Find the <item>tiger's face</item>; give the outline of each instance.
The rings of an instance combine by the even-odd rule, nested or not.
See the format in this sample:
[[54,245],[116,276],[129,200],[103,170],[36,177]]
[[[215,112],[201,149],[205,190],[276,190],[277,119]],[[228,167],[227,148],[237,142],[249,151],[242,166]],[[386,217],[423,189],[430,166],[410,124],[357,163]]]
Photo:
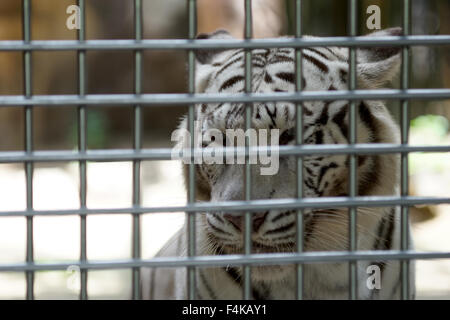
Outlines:
[[[229,50],[220,52],[197,51],[197,91],[207,93],[243,93],[245,85],[245,54],[243,50]],[[304,144],[313,145],[347,144],[349,133],[349,101],[310,101],[303,103],[304,123]],[[348,90],[348,49],[335,47],[330,48],[312,48],[303,50],[303,90],[308,91]],[[309,155],[303,158],[303,188],[305,197],[329,197],[346,196],[348,192],[349,155],[324,155]],[[295,92],[295,50],[287,48],[274,49],[260,49],[252,51],[252,91],[256,93]],[[270,210],[252,213],[252,253],[295,251],[296,210]],[[245,198],[245,169],[243,164],[204,164],[196,164],[197,194],[199,199],[214,202],[241,200]],[[305,250],[347,250],[347,209],[308,210],[304,211],[305,231]],[[199,216],[211,250],[215,253],[243,253],[244,213],[211,212]],[[275,199],[296,197],[297,162],[295,157],[279,157],[278,170],[274,175],[262,175],[260,170],[265,164],[251,164],[251,199]],[[396,171],[397,158],[393,155],[381,156],[357,156],[358,195],[391,195],[395,193],[397,176]],[[383,104],[378,101],[362,101],[356,106],[357,143],[398,143],[397,127]],[[293,103],[279,101],[274,103],[254,103],[251,124],[256,131],[278,129],[279,136],[276,145],[295,145],[296,107]],[[375,88],[392,79],[399,67],[398,51],[387,48],[380,48],[375,50],[363,49],[357,51],[357,65],[358,87]],[[245,129],[245,104],[219,103],[196,105],[196,113],[202,132],[217,130],[224,133],[230,129]],[[373,212],[358,219],[358,227],[362,230],[370,229],[382,215],[376,216]],[[200,38],[229,38],[229,34],[223,30],[209,35],[201,35]],[[263,277],[266,271],[273,272],[273,267],[261,267],[255,276]],[[397,34],[399,29],[391,29],[377,34]],[[226,139],[214,143],[226,145]],[[186,120],[181,124],[186,128]]]

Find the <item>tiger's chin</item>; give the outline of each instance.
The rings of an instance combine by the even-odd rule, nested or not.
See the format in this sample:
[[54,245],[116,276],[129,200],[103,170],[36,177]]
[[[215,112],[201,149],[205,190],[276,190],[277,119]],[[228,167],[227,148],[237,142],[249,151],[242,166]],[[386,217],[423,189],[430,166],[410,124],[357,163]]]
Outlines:
[[[291,265],[253,265],[251,268],[251,275],[252,281],[259,282],[267,282],[269,278],[271,282],[281,282],[291,277],[295,271],[295,266]],[[251,253],[254,254],[277,253],[291,253],[295,251],[295,244],[290,242],[275,246],[264,244],[259,242],[253,241]],[[215,239],[213,235],[210,235],[210,240],[214,239],[214,246],[216,247],[215,254],[227,255],[230,254],[244,254],[244,249],[241,243],[234,245],[222,244],[219,239]],[[241,272],[241,268],[238,268]]]
[[[274,245],[255,241],[252,241],[251,253],[254,254],[279,253],[291,253],[295,251],[296,246],[294,242],[288,242]],[[244,254],[245,252],[244,246],[240,241],[235,244],[223,243],[213,235],[209,235],[210,242],[216,249],[214,254]]]
[[[280,282],[288,278],[293,274],[294,270],[291,265],[253,265],[251,268],[251,273],[252,281],[257,282],[269,282],[268,279],[271,282]],[[292,243],[288,243],[284,245],[276,246],[270,246],[259,243],[254,242],[252,248],[252,254],[279,253],[292,253],[296,245]],[[240,249],[239,252],[235,252],[235,254],[243,254],[244,250]]]
[[264,266],[251,266],[251,276],[253,282],[278,282],[289,281],[289,279],[295,275],[295,267],[291,265],[268,265]]

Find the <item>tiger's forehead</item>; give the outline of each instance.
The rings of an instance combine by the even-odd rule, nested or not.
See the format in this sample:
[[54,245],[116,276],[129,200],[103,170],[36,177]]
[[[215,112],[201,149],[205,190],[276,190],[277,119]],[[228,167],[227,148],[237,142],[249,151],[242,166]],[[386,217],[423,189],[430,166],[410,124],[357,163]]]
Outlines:
[[[311,55],[318,55],[322,58],[329,61],[335,61],[348,62],[348,50],[340,47],[315,47],[313,48],[304,48],[300,50],[302,54]],[[294,59],[295,57],[296,50],[292,48],[266,48],[262,49],[255,49],[251,50],[252,56],[261,58],[272,63],[278,60],[283,60],[283,56],[287,55]],[[233,50],[227,50],[215,55],[212,63],[218,65],[222,65],[231,61],[236,58],[242,58],[247,51],[244,49],[235,49]],[[291,60],[285,60],[289,62]]]
[[[252,93],[295,92],[296,67],[295,58],[295,50],[290,48],[280,48],[276,49],[266,49],[252,50]],[[311,48],[302,50],[303,61],[302,66],[303,86],[302,90],[309,91],[343,90],[347,89],[346,81],[347,63],[341,60],[345,58],[338,48],[334,51],[328,48]],[[245,92],[245,50],[229,50],[217,55],[211,65],[211,75],[205,93],[218,93],[229,94]],[[268,129],[273,128],[288,129],[295,126],[296,107],[294,103],[278,101],[277,102],[253,103],[252,124],[253,128],[263,128]],[[239,103],[200,104],[197,109],[198,119],[205,121],[205,126],[217,128],[222,130],[245,127],[245,104]],[[326,104],[320,101],[303,102],[304,108],[304,123],[312,122],[322,111],[323,107],[332,108],[334,104]]]
[[[305,48],[301,50],[302,54],[302,61],[300,69],[302,74],[302,79],[305,86],[305,91],[309,87],[310,90],[314,89],[315,82],[313,78],[320,78],[322,87],[328,78],[334,79],[335,74],[338,78],[337,81],[346,82],[346,75],[348,68],[347,52],[343,48],[334,47],[330,48],[326,47],[320,48]],[[255,90],[261,79],[261,75],[265,75],[269,74],[271,76],[279,74],[281,79],[293,84],[295,84],[296,58],[296,51],[291,48],[275,48],[273,49],[260,49],[252,50],[251,59],[253,82],[253,90]],[[245,72],[246,52],[242,49],[236,50],[228,50],[216,55],[210,66],[212,69],[212,76],[209,90],[223,91],[230,87],[230,83],[218,88],[213,85],[217,82],[222,82],[223,79],[229,79],[231,74],[238,76],[244,76]],[[270,83],[275,80],[269,77],[265,77],[266,82]],[[307,79],[312,80],[308,83]]]
[[[197,119],[205,130],[214,128],[223,131],[227,129],[245,129],[245,122],[246,104],[223,103],[210,105],[197,105]],[[252,107],[252,114],[251,127],[257,129],[277,129],[284,130],[296,127],[296,119],[297,105],[290,102],[269,102],[265,103],[254,103]],[[344,118],[347,111],[348,101],[332,101],[326,102],[320,101],[302,102],[303,110],[303,123],[306,128],[312,125],[319,126],[328,124],[322,119],[332,119],[341,113]],[[200,111],[207,109],[209,111]]]

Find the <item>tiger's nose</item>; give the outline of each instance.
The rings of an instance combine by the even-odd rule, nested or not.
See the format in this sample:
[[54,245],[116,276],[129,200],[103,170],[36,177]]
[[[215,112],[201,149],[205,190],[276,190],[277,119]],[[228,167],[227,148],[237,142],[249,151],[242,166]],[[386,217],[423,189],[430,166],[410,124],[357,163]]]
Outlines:
[[[245,215],[241,214],[224,214],[223,217],[240,231],[244,230],[245,226]],[[264,222],[268,213],[269,212],[266,212],[262,213],[251,213],[252,219],[252,231],[256,233]]]

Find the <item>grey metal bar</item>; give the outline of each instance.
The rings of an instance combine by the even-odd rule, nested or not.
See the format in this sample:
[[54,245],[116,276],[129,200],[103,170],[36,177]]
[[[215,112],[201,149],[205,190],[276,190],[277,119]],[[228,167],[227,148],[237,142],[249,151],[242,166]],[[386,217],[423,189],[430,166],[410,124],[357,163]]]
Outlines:
[[[78,148],[81,153],[86,152],[87,146],[87,111],[85,105],[78,105]],[[86,57],[86,53],[83,49],[78,52],[78,93],[80,97],[84,97],[86,93],[86,65],[85,61]],[[87,162],[81,159],[79,162],[80,194],[80,209],[86,209],[87,183]],[[80,215],[80,261],[87,261],[87,215]],[[78,40],[81,42],[85,41],[85,0],[78,0],[78,5],[80,9],[80,28],[78,31]],[[80,298],[82,300],[88,300],[87,285],[87,270],[81,270],[80,279],[81,283]]]
[[[409,126],[409,101],[405,100],[401,100],[401,143],[408,146]],[[409,222],[409,206],[401,206],[401,250],[408,250],[409,234],[408,230]],[[410,260],[403,260],[401,263],[401,279],[402,283],[401,290],[401,296],[402,300],[408,300],[410,290],[409,286],[410,266]],[[410,63],[409,56],[410,52],[408,47],[402,47],[402,66],[401,87],[404,91],[409,88],[409,74]],[[401,196],[407,196],[409,192],[408,183],[409,185],[408,170],[408,153],[401,153]],[[407,37],[411,32],[411,5],[410,0],[403,0],[403,32]]]
[[[196,256],[196,229],[195,220],[196,222],[195,212],[186,212],[187,226],[188,232],[187,236],[188,250],[188,257],[192,258]],[[197,28],[197,5],[196,0],[188,0],[188,14],[189,18],[188,35],[191,41],[196,38]],[[189,95],[195,94],[195,54],[193,50],[189,50],[188,55],[188,89]],[[190,161],[188,179],[188,205],[195,203],[196,197],[196,189],[195,168],[194,161]],[[187,268],[187,278],[188,300],[196,300],[196,270],[195,265]],[[195,129],[195,104],[191,103],[189,106],[188,117],[188,125],[191,136],[190,146],[192,155],[195,143],[195,137],[194,133]]]
[[[251,233],[252,235],[252,217],[250,212],[245,212],[245,226],[243,236],[245,256],[251,254],[252,244]],[[245,52],[245,93],[247,94],[252,92],[252,51],[248,49]],[[252,11],[251,0],[245,0],[245,19],[244,38],[247,40],[251,39],[253,35],[253,30]],[[244,282],[243,291],[243,299],[248,300],[252,299],[251,290],[251,269],[249,265],[243,265],[243,278]],[[245,184],[245,200],[248,201],[251,199],[251,166],[248,155],[245,160],[244,186]],[[248,102],[245,106],[245,130],[251,129],[252,123],[253,104]],[[246,136],[245,145],[247,151],[251,143],[250,142],[249,136]]]
[[360,260],[365,261],[375,260],[384,261],[412,259],[422,260],[441,259],[446,259],[450,258],[450,252],[420,252],[412,250],[407,251],[395,250],[378,250],[376,251],[330,251],[326,252],[280,253],[241,255],[222,255],[206,256],[184,257],[157,257],[146,260],[119,260],[82,262],[78,261],[55,263],[33,263],[29,264],[25,263],[0,264],[0,272],[11,271],[19,272],[47,270],[45,271],[64,270],[71,266],[79,266],[82,270],[95,269],[93,270],[120,269],[139,267],[186,267],[239,266],[243,264],[256,265],[277,265],[301,263],[312,263],[331,262],[354,261]]
[[233,201],[189,204],[184,206],[140,207],[101,209],[76,209],[54,210],[29,210],[7,211],[0,211],[0,217],[7,216],[45,216],[52,215],[56,216],[71,215],[118,214],[132,213],[133,214],[173,212],[239,212],[248,211],[255,212],[263,210],[280,209],[292,210],[305,209],[332,208],[365,207],[404,206],[450,204],[450,197],[424,197],[402,196],[359,196],[357,197],[331,197],[309,198],[295,199],[297,198],[275,199],[256,200],[244,201]]
[[[33,106],[30,105],[25,107],[25,151],[28,155],[33,150]],[[32,62],[31,51],[25,51],[23,55],[24,71],[24,99],[30,99],[32,95],[32,83],[31,64]],[[26,181],[26,202],[27,210],[33,210],[33,162],[24,162]],[[29,215],[26,219],[26,259],[27,263],[32,263],[34,259],[33,222],[33,217]],[[23,8],[23,34],[24,42],[29,43],[31,40],[31,4],[30,0],[23,0],[22,4]],[[34,300],[34,273],[30,271],[26,271],[26,296],[27,300]]]
[[[348,228],[349,236],[349,251],[357,251],[357,236],[356,232],[357,218],[357,208],[352,206],[349,210],[349,224]],[[357,196],[357,177],[356,154],[351,154],[349,157],[349,194],[351,198]],[[357,132],[356,113],[356,101],[349,101],[349,135],[348,139],[349,145],[355,145],[356,143]],[[349,262],[349,299],[353,300],[357,300],[357,261]],[[349,81],[348,86],[350,91],[356,90],[356,48],[349,48]],[[349,36],[354,37],[357,35],[357,5],[356,0],[349,0]]]
[[279,48],[286,47],[297,48],[333,46],[352,47],[397,46],[421,46],[444,45],[450,44],[450,35],[415,35],[413,36],[386,36],[374,38],[366,37],[326,37],[302,39],[288,38],[283,38],[240,40],[235,39],[231,40],[220,39],[208,40],[164,39],[147,39],[140,42],[133,40],[120,39],[110,40],[89,40],[82,43],[75,40],[36,40],[29,43],[18,40],[12,40],[0,41],[0,51],[49,51],[60,50],[64,51],[71,50],[177,50],[204,49],[236,49],[240,48],[249,49]]
[[[71,151],[33,151],[29,153],[18,151],[0,152],[0,163],[42,162],[85,161],[114,162],[140,160],[171,160],[173,149],[165,148],[157,148],[153,149],[142,149],[138,151],[131,149],[118,149],[88,150],[83,153]],[[279,146],[279,155],[282,157],[292,155],[297,156],[326,154],[331,155],[354,154],[368,155],[375,154],[406,153],[429,152],[450,152],[450,145],[420,146],[389,144],[382,144],[355,144],[351,146],[347,145],[320,145],[284,146]],[[229,147],[224,149],[224,153],[237,156],[246,156],[246,150],[242,147]],[[250,147],[248,151],[250,156],[257,154],[261,152],[271,151],[273,148],[269,146],[267,147]],[[208,148],[201,149],[195,148],[193,156],[200,156],[205,152],[209,152]]]
[[[189,40],[169,39],[142,40],[142,0],[135,0],[135,40],[85,40],[85,0],[77,0],[81,10],[81,28],[78,34],[78,41],[31,41],[31,0],[23,0],[23,41],[0,41],[0,51],[22,51],[24,59],[24,96],[0,96],[0,106],[23,106],[25,114],[25,150],[21,152],[0,152],[0,163],[24,162],[26,178],[26,210],[1,212],[0,216],[25,216],[27,221],[27,245],[26,262],[17,264],[0,264],[0,271],[20,271],[26,273],[27,299],[34,299],[34,272],[42,270],[63,270],[72,265],[81,266],[81,299],[87,299],[87,273],[89,269],[132,268],[133,298],[139,299],[141,295],[139,289],[140,267],[187,267],[188,298],[196,299],[195,267],[236,265],[244,267],[244,282],[243,295],[245,299],[251,299],[251,282],[250,265],[297,263],[297,298],[303,298],[303,263],[349,261],[350,299],[357,299],[357,260],[401,260],[401,299],[409,299],[409,263],[411,259],[450,259],[450,252],[417,252],[408,249],[408,206],[423,204],[450,204],[450,198],[408,197],[408,152],[450,152],[450,146],[408,146],[409,116],[409,99],[450,99],[450,89],[409,89],[409,46],[450,45],[450,35],[438,36],[411,36],[411,0],[403,0],[403,22],[404,36],[374,38],[356,37],[356,0],[350,0],[350,36],[307,39],[301,37],[301,0],[296,0],[296,39],[251,39],[251,0],[245,0],[245,40],[194,40],[196,31],[196,0],[188,0]],[[248,161],[245,167],[245,201],[234,201],[218,203],[195,203],[195,173],[193,161],[189,166],[188,205],[173,207],[142,207],[140,199],[140,164],[142,160],[171,160],[172,149],[142,149],[142,107],[147,106],[189,105],[189,131],[194,132],[195,103],[240,102],[246,103],[245,124],[247,129],[251,127],[252,104],[267,101],[288,101],[296,104],[297,146],[281,146],[280,156],[297,155],[297,190],[295,199],[281,199],[251,200],[251,167]],[[246,93],[233,95],[219,94],[208,95],[195,93],[195,65],[194,50],[201,48],[222,49],[245,48]],[[33,165],[38,162],[78,161],[80,169],[80,209],[68,210],[33,210]],[[80,260],[73,263],[42,264],[33,262],[33,217],[37,216],[80,215]],[[133,203],[132,208],[88,209],[86,205],[87,186],[86,161],[133,161]],[[244,255],[196,257],[195,236],[195,212],[228,211],[245,212]],[[140,250],[140,217],[142,213],[175,212],[187,212],[188,244],[188,257],[142,260]],[[86,95],[86,50],[135,50],[135,94]],[[86,219],[88,214],[117,214],[131,213],[133,217],[133,240],[132,259],[116,261],[88,261],[86,246]],[[303,92],[301,75],[302,47],[342,46],[350,48],[350,82],[348,91]],[[301,101],[350,100],[350,128],[349,145],[303,146],[303,110]],[[87,150],[87,106],[99,107],[106,105],[134,105],[134,146],[132,150]],[[32,51],[77,50],[79,95],[32,96]],[[142,94],[142,50],[188,50],[189,74],[189,94]],[[68,106],[78,105],[79,151],[33,151],[33,108],[48,105]],[[349,197],[329,198],[303,198],[302,156],[313,154],[350,154]],[[296,93],[253,94],[251,89],[251,49],[288,47],[296,49]],[[325,207],[349,208],[349,252],[303,252],[303,210]],[[251,254],[251,218],[252,213],[269,209],[297,209],[297,251],[290,254]],[[356,100],[401,99],[401,145],[387,144],[356,144]],[[402,46],[402,67],[401,90],[356,90],[356,48],[369,46]],[[357,251],[356,216],[358,207],[401,206],[401,250],[385,251]],[[401,196],[358,197],[356,157],[361,154],[378,154],[383,153],[401,153]],[[247,156],[266,148],[250,148],[247,139],[245,148],[231,148],[234,153]],[[192,134],[191,149],[193,157],[206,151],[194,149]]]
[[[303,210],[297,210],[296,219],[296,244],[298,253],[302,253],[304,249],[304,227]],[[296,103],[296,145],[303,145],[303,105],[300,103]],[[302,50],[296,47],[295,55],[296,59],[295,64],[296,86],[296,91],[300,92],[303,86],[302,79]],[[296,187],[297,198],[300,199],[304,197],[303,182],[303,157],[297,157],[296,176],[297,174]],[[302,37],[302,0],[296,0],[295,5],[295,35],[298,39]],[[296,266],[296,297],[299,301],[303,299],[303,294],[304,272],[302,263]]]
[[[132,239],[132,257],[138,260],[141,256],[141,218],[140,214],[133,214]],[[140,177],[141,171],[141,163],[139,159],[133,160],[133,181],[132,200],[133,206],[138,207],[141,205],[141,181]],[[137,153],[142,147],[142,109],[140,105],[135,105],[134,108],[134,142],[133,140],[134,149]],[[141,41],[143,37],[142,4],[142,0],[134,0],[135,41]],[[135,70],[134,93],[139,96],[142,92],[142,50],[135,50]],[[140,268],[134,268],[132,271],[132,300],[141,300],[141,292],[140,279],[141,277]]]
[[[42,270],[63,270],[72,264],[81,266],[81,284],[80,299],[87,299],[87,273],[89,269],[132,268],[133,299],[139,299],[141,295],[139,289],[140,267],[187,267],[188,298],[196,299],[195,267],[236,265],[244,267],[244,282],[243,295],[246,300],[251,298],[251,265],[297,263],[297,298],[303,298],[303,263],[349,261],[350,299],[357,299],[357,260],[401,260],[401,299],[409,299],[409,263],[411,259],[435,259],[450,258],[450,252],[417,252],[408,249],[408,210],[410,205],[450,203],[450,198],[408,197],[408,152],[450,152],[450,146],[408,146],[409,116],[409,99],[450,99],[450,89],[409,89],[409,45],[450,45],[450,36],[411,36],[410,0],[403,0],[403,22],[404,36],[375,38],[356,37],[356,0],[350,0],[350,36],[307,39],[301,38],[301,0],[296,0],[296,39],[251,39],[251,0],[245,0],[245,40],[194,40],[196,31],[196,0],[188,0],[189,26],[189,40],[142,40],[142,0],[135,0],[135,40],[85,40],[85,0],[77,0],[81,11],[81,28],[78,34],[78,41],[31,41],[31,0],[23,0],[23,41],[0,41],[0,51],[22,51],[24,59],[24,96],[0,96],[0,106],[23,106],[25,115],[25,150],[21,152],[0,152],[0,163],[24,162],[26,178],[26,210],[0,212],[0,216],[25,216],[27,221],[27,244],[26,263],[12,264],[0,264],[0,271],[20,271],[26,273],[27,299],[34,299],[34,272]],[[172,149],[142,149],[142,107],[149,106],[189,105],[189,130],[194,131],[195,103],[234,102],[246,103],[245,124],[247,129],[251,127],[252,104],[267,101],[288,101],[296,104],[297,146],[280,147],[280,156],[297,155],[297,190],[295,199],[251,200],[251,166],[247,160],[245,165],[245,201],[201,204],[195,202],[195,173],[193,161],[189,166],[188,205],[175,207],[142,207],[140,199],[140,165],[142,160],[171,159]],[[194,50],[201,48],[245,48],[246,93],[234,95],[208,95],[195,93],[195,67]],[[36,161],[78,161],[80,169],[80,210],[33,210],[33,166]],[[80,260],[73,263],[57,263],[47,264],[35,263],[33,252],[33,217],[38,216],[76,214],[80,216]],[[142,213],[187,211],[188,245],[188,258],[157,258],[149,260],[140,260],[140,217]],[[133,204],[132,208],[88,209],[86,205],[87,188],[86,161],[133,161]],[[211,211],[245,211],[244,255],[196,257],[195,238],[195,213]],[[325,92],[301,92],[302,84],[301,71],[302,47],[343,46],[350,48],[350,76],[349,91]],[[86,246],[86,219],[88,214],[108,214],[131,213],[133,217],[133,259],[117,261],[88,261]],[[135,50],[135,89],[132,95],[123,94],[86,95],[86,50]],[[303,110],[301,101],[350,100],[350,128],[349,145],[303,146]],[[87,150],[87,106],[126,105],[134,105],[134,146],[132,150]],[[32,51],[77,50],[79,95],[32,96]],[[189,74],[189,94],[142,94],[142,50],[162,50],[188,50]],[[48,105],[68,106],[78,104],[78,117],[79,151],[33,151],[33,108]],[[303,198],[302,156],[312,154],[350,154],[349,197],[331,198]],[[251,86],[251,49],[291,47],[296,49],[296,93],[264,94],[253,94]],[[349,208],[349,252],[303,252],[303,210],[324,207]],[[297,250],[291,254],[264,254],[256,255],[251,253],[251,213],[269,209],[297,209]],[[401,145],[385,144],[356,144],[356,101],[365,99],[401,99]],[[402,67],[401,90],[356,90],[356,48],[369,46],[402,46]],[[387,251],[357,251],[356,215],[358,206],[401,206],[401,250]],[[401,197],[358,197],[356,156],[362,154],[401,153]],[[247,138],[245,148],[234,148],[233,152],[247,156],[266,148],[249,148]],[[191,140],[192,157],[201,153]]]
[[32,105],[37,106],[52,106],[56,105],[61,106],[81,105],[97,106],[102,105],[109,106],[136,105],[161,106],[169,106],[205,103],[252,103],[280,101],[287,102],[314,101],[355,100],[420,100],[450,99],[450,89],[410,89],[406,90],[388,89],[380,89],[378,90],[356,90],[352,92],[343,90],[339,91],[308,91],[285,93],[281,93],[221,94],[143,94],[139,96],[131,94],[89,94],[82,97],[75,95],[35,95],[29,99],[16,95],[2,96],[0,100],[0,107]]

